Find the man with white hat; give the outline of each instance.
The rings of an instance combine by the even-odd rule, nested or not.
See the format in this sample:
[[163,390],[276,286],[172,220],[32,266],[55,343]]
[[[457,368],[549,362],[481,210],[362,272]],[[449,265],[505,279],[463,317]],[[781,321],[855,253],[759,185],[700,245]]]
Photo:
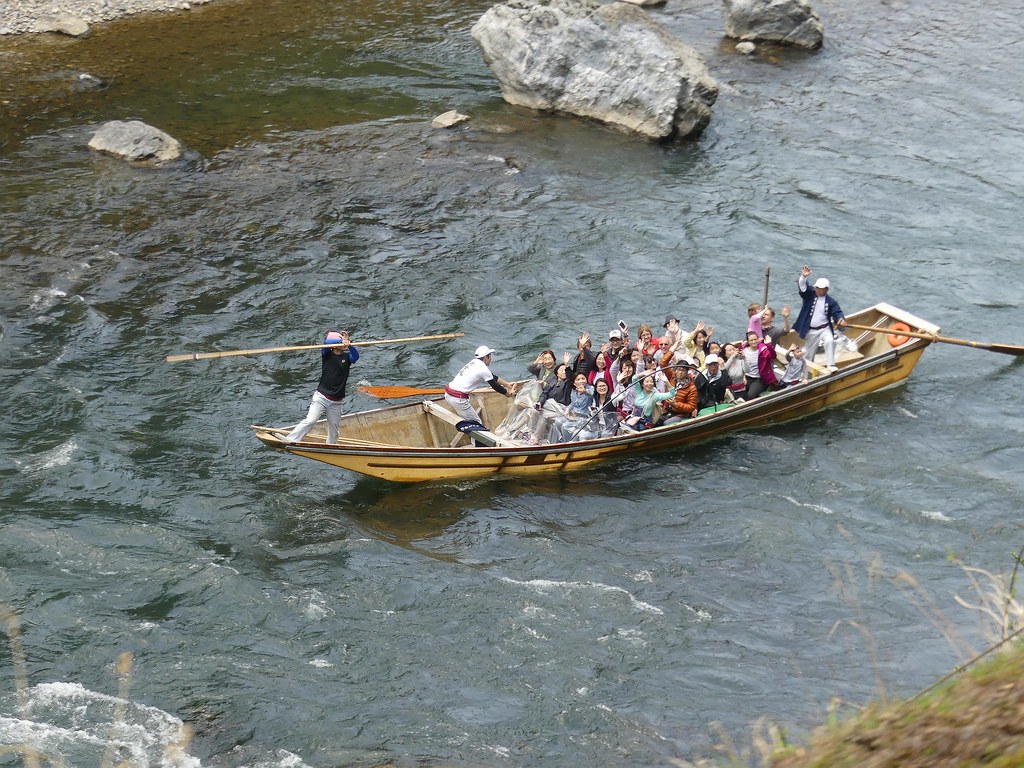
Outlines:
[[835,328],[845,328],[846,322],[843,313],[835,299],[828,295],[830,284],[826,278],[818,278],[812,288],[808,286],[807,279],[811,273],[810,266],[804,265],[798,280],[799,294],[803,302],[802,307],[793,328],[805,340],[804,349],[804,357],[812,362],[819,343],[824,344],[826,355],[826,365],[829,370],[836,370],[835,361]]
[[695,380],[695,385],[698,392],[698,409],[702,409],[719,405],[725,402],[729,386],[733,383],[729,374],[722,368],[719,356],[714,353],[708,353],[704,359],[705,369],[698,374]]
[[498,377],[490,371],[489,367],[495,350],[485,345],[480,345],[476,350],[473,359],[462,368],[445,388],[445,400],[462,419],[476,421],[482,424],[481,416],[470,403],[470,395],[476,389],[486,384],[496,391],[509,397],[514,396],[517,386]]

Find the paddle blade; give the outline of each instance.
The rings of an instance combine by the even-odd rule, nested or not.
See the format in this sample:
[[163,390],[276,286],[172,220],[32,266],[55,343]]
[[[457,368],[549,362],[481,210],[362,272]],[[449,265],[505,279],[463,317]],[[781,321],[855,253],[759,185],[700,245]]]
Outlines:
[[444,388],[419,388],[408,386],[397,386],[359,386],[358,390],[382,399],[399,398],[444,394]]
[[1017,345],[1001,344],[996,343],[984,344],[975,342],[972,346],[988,349],[991,351],[1014,356],[1024,356],[1024,346]]

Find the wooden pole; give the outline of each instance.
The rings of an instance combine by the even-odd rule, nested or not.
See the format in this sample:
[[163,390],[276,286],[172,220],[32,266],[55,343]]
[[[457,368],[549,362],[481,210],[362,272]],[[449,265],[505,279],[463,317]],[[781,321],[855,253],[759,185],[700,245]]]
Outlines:
[[859,325],[847,322],[846,327],[882,334],[889,334],[897,336],[908,336],[931,341],[972,347],[1015,356],[1024,356],[1024,346],[1016,345],[980,342],[941,336],[928,333],[917,332],[910,330],[894,329],[890,327],[885,328]]
[[[313,345],[287,346],[203,353],[191,353],[166,356],[166,362],[174,362],[220,358],[233,356],[252,355],[279,352],[285,352],[327,348],[337,346],[336,344],[317,344]],[[394,344],[430,340],[455,338],[464,336],[463,332],[445,334],[367,341],[351,341],[351,345],[364,347],[373,345]]]

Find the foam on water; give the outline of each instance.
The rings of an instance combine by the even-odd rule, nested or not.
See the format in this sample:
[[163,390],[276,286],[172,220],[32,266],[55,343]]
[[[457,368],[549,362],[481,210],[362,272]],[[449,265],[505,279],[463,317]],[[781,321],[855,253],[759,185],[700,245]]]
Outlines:
[[71,765],[98,764],[105,752],[112,750],[116,763],[126,762],[134,766],[168,768],[199,768],[200,761],[186,753],[183,747],[185,729],[183,721],[162,710],[91,691],[76,683],[57,682],[41,684],[30,689],[30,705],[22,718],[0,717],[0,743],[27,745],[45,754],[49,763]]
[[29,474],[41,472],[67,465],[71,462],[78,445],[75,440],[71,439],[35,457],[33,461],[29,462],[22,460],[14,459],[15,464],[22,471]]
[[501,580],[507,583],[531,587],[541,593],[556,592],[563,591],[568,593],[577,590],[594,590],[607,593],[620,593],[626,595],[634,607],[643,611],[659,615],[665,613],[662,609],[638,599],[629,592],[623,588],[594,582],[569,582],[541,579],[522,581],[501,576]]
[[834,514],[834,511],[825,506],[811,503],[801,502],[790,496],[783,496],[783,498],[796,506],[805,508],[824,513],[823,514],[830,515]]

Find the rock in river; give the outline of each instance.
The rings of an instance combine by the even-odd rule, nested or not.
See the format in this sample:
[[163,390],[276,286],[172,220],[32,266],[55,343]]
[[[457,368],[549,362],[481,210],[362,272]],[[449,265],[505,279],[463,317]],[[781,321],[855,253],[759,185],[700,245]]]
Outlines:
[[129,161],[154,165],[160,165],[180,158],[182,154],[181,144],[177,140],[160,130],[137,120],[130,121],[112,121],[102,124],[88,145],[91,149],[118,157]]
[[511,0],[488,9],[470,31],[497,80],[506,102],[535,109],[556,111],[594,119],[656,139],[698,136],[711,119],[711,107],[717,98],[718,85],[709,75],[704,61],[694,49],[678,40],[640,8],[626,3],[601,4],[593,0]]
[[793,46],[808,49],[817,49],[823,45],[824,30],[820,19],[806,0],[724,0],[726,15],[725,33],[728,37],[745,41],[761,41]]

